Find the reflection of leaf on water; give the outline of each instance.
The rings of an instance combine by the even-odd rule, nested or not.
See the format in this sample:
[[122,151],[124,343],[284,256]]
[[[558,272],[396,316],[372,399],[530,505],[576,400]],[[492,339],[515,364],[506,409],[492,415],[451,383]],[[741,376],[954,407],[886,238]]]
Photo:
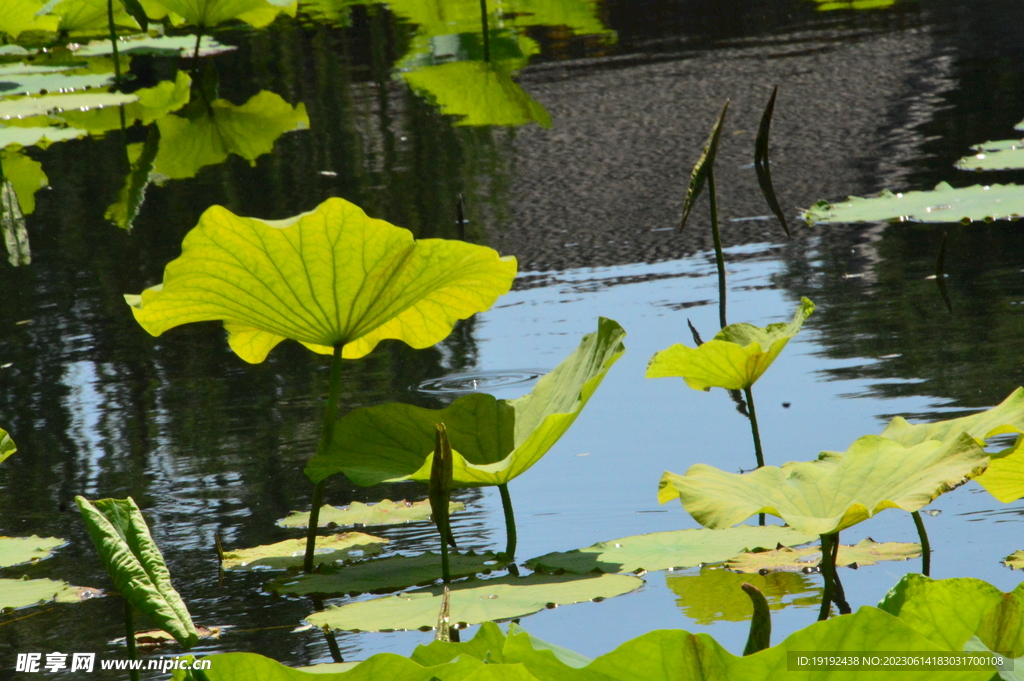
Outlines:
[[5,34],[16,40],[22,32],[33,31],[41,31],[56,32],[60,18],[52,15],[38,15],[44,4],[43,0],[3,0],[3,12],[0,12],[0,33]]
[[779,610],[791,605],[797,607],[819,607],[822,588],[806,575],[790,572],[771,573],[766,575],[752,574],[740,574],[720,568],[703,567],[698,575],[667,575],[666,584],[678,597],[676,602],[685,615],[701,625],[707,625],[720,620],[736,622],[750,620],[753,613],[753,606],[749,597],[742,591],[741,586],[744,582],[752,584],[764,594],[771,610]]
[[484,62],[452,62],[401,74],[413,89],[434,99],[444,114],[463,116],[456,124],[465,126],[498,125],[514,126],[534,122],[546,128],[551,126],[551,117],[541,104],[534,100],[505,73]]
[[195,102],[188,112],[189,116],[169,115],[157,121],[162,142],[154,164],[154,172],[168,179],[181,179],[193,177],[202,167],[222,163],[232,152],[254,164],[257,157],[271,152],[276,139],[286,132],[308,128],[309,121],[303,102],[293,108],[278,95],[268,91],[261,91],[240,107],[220,98],[206,107],[202,102]]
[[145,199],[145,192],[151,180],[153,165],[159,146],[159,130],[155,127],[151,127],[146,142],[129,145],[127,149],[128,160],[131,164],[131,169],[118,196],[118,200],[106,210],[104,217],[123,229],[130,231]]

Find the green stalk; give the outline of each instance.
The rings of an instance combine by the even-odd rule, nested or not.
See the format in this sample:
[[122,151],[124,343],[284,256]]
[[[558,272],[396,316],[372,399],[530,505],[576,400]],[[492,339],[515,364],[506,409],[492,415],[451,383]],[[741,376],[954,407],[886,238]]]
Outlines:
[[834,602],[837,606],[840,614],[850,614],[852,611],[846,599],[836,566],[839,547],[839,532],[820,535],[822,556],[821,569],[825,586],[823,596],[822,606],[819,615],[819,621],[827,619],[830,610],[829,605]]
[[837,532],[832,535],[831,560],[831,567],[833,583],[833,600],[836,604],[839,610],[840,615],[846,614],[850,614],[852,611],[845,597],[845,593],[839,577],[837,566],[837,559],[840,546],[839,533]]
[[115,83],[119,89],[122,84],[122,80],[119,62],[119,54],[115,29],[114,19],[113,0],[108,0],[107,5],[108,25],[112,47],[112,51],[115,74]]
[[726,316],[726,276],[723,249],[720,235],[716,193],[713,172],[713,166],[708,171],[707,177],[709,196],[711,225],[717,265],[719,293],[719,309],[720,325],[723,329],[727,325]]
[[920,539],[922,551],[922,574],[926,576],[930,576],[930,544],[923,521],[918,511],[914,511],[912,515]]
[[442,574],[443,583],[446,585],[451,584],[448,542],[443,535],[441,541],[441,552]]
[[[129,659],[134,660],[138,659],[133,621],[132,605],[126,600],[124,602],[124,615],[126,631],[126,643]],[[130,669],[129,673],[131,681],[139,681],[139,674],[137,669]]]
[[[334,347],[331,363],[329,393],[323,416],[321,435],[316,455],[320,456],[325,455],[332,438],[333,430],[337,415],[340,392],[342,357],[343,343]],[[312,571],[320,508],[324,502],[324,496],[326,480],[322,480],[314,486],[303,568],[306,573]]]
[[823,580],[823,591],[821,607],[819,612],[818,621],[823,621],[828,619],[833,593],[833,586],[828,564],[831,560],[832,553],[829,543],[829,535],[820,535],[822,559],[821,557],[820,569]]
[[489,31],[488,20],[487,0],[480,0],[481,18],[483,42],[484,61],[490,63],[490,58]]
[[[755,454],[758,468],[763,467],[764,463],[763,453],[752,392],[751,388],[748,387],[744,389],[755,450]],[[759,526],[765,526],[766,515],[762,512],[759,516]]]
[[507,483],[498,485],[501,497],[505,520],[507,536],[507,542],[505,552],[506,560],[513,562],[517,545],[517,534],[513,508],[510,494],[507,487]]

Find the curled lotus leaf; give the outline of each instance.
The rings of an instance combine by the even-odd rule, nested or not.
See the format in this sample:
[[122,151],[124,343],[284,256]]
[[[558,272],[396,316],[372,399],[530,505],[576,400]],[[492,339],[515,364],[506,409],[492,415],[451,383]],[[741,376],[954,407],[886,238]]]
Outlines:
[[1017,551],[1003,559],[1003,564],[1008,567],[1015,570],[1018,569],[1024,569],[1024,550],[1020,551]]
[[0,612],[8,611],[48,602],[68,603],[79,602],[100,595],[100,591],[92,588],[72,586],[63,581],[47,579],[0,579]]
[[691,388],[702,390],[719,387],[731,390],[750,388],[776,359],[786,345],[799,331],[804,321],[814,311],[814,303],[803,297],[792,322],[771,324],[763,328],[744,323],[733,324],[725,327],[711,340],[702,344],[696,349],[677,344],[655,354],[648,365],[646,374],[647,378],[670,377],[682,377]]
[[33,535],[29,537],[0,537],[0,567],[9,567],[31,563],[51,557],[56,549],[66,544],[66,540],[54,537],[43,538]]
[[15,443],[6,430],[0,428],[0,462],[5,460],[17,451],[17,448]]
[[701,625],[707,626],[716,621],[748,622],[753,616],[753,606],[751,600],[741,588],[743,583],[751,583],[765,596],[770,610],[780,610],[786,607],[819,607],[822,589],[812,578],[803,574],[791,572],[776,572],[765,574],[739,574],[730,570],[710,566],[701,568],[699,575],[686,575],[670,574],[666,576],[666,585],[677,597],[677,604],[685,615]]
[[692,567],[707,563],[717,563],[757,549],[770,549],[779,545],[793,546],[814,540],[816,535],[801,533],[790,528],[776,525],[760,527],[742,525],[724,530],[690,529],[662,532],[626,537],[606,542],[599,542],[590,547],[566,552],[556,552],[528,560],[526,564],[530,569],[548,571],[561,570],[581,574],[595,571],[606,572],[637,572]]
[[[226,570],[284,569],[303,566],[303,562],[306,538],[286,540],[272,544],[243,549],[225,550],[222,557],[222,567]],[[330,564],[335,562],[360,559],[366,556],[381,552],[389,540],[358,532],[348,532],[331,536],[318,538],[314,561],[318,564]]]
[[[813,571],[821,561],[821,546],[795,548],[783,547],[767,551],[745,553],[726,562],[725,567],[740,573],[805,572]],[[894,542],[879,543],[867,538],[854,545],[840,545],[836,562],[837,567],[855,567],[873,565],[880,561],[897,560],[907,560],[921,555],[921,544]]]
[[358,206],[339,198],[330,198],[312,211],[284,220],[271,221],[237,216],[219,205],[208,209],[183,241],[182,255],[166,266],[163,283],[136,296],[126,296],[137,321],[154,337],[176,326],[193,322],[223,320],[231,348],[245,361],[258,364],[281,341],[292,338],[318,353],[331,354],[333,346],[343,346],[346,359],[366,356],[383,339],[398,339],[417,349],[432,346],[450,333],[455,322],[490,307],[498,296],[509,290],[517,268],[515,258],[502,258],[493,249],[457,241],[437,239],[414,240],[410,231],[368,217]]
[[847,201],[833,204],[820,200],[802,215],[808,223],[838,223],[892,221],[909,221],[931,223],[964,222],[1019,219],[1024,213],[1024,186],[1012,185],[975,185],[963,188],[955,188],[942,181],[933,190],[896,193],[886,190],[877,196],[869,198],[849,197]]
[[1024,139],[1012,139],[1011,140],[991,141],[973,147],[976,153],[961,159],[956,163],[956,167],[965,170],[985,171],[992,170],[1017,170],[1024,169]]
[[529,394],[513,400],[499,400],[485,393],[462,396],[445,409],[436,410],[396,403],[353,410],[335,424],[331,446],[325,455],[312,457],[305,471],[315,483],[341,471],[355,484],[367,486],[386,481],[429,480],[433,458],[436,424],[444,423],[453,452],[453,482],[456,487],[497,485],[509,482],[540,460],[570,427],[608,371],[625,350],[622,341],[626,332],[613,320],[599,318],[597,331],[584,336],[576,350],[553,370],[540,379]]
[[831,534],[852,526],[888,508],[897,508],[910,512],[917,511],[938,496],[983,471],[989,463],[989,457],[971,436],[962,432],[948,442],[929,440],[910,447],[879,436],[870,435],[858,438],[845,453],[823,452],[816,461],[787,463],[780,467],[765,466],[745,474],[728,473],[704,464],[693,465],[684,476],[665,471],[660,484],[659,501],[663,503],[678,497],[686,509],[698,522],[712,529],[723,529],[739,523],[756,514],[765,513],[777,516],[798,531],[815,534]]
[[[366,526],[402,524],[407,522],[426,521],[430,519],[431,508],[428,500],[413,502],[403,500],[395,501],[385,499],[377,503],[367,504],[360,502],[353,502],[348,506],[340,508],[328,505],[322,505],[318,518],[318,527]],[[277,526],[293,528],[308,528],[310,513],[294,511],[287,517],[278,521]],[[450,502],[449,507],[449,514],[464,510],[462,502]]]
[[[552,604],[563,605],[612,597],[633,591],[642,586],[643,580],[633,576],[606,574],[589,576],[569,575],[533,575],[523,578],[511,576],[485,580],[471,580],[450,585],[450,605],[451,621],[462,625],[517,618],[536,613]],[[428,630],[436,626],[444,587],[434,587],[404,592],[382,598],[345,604],[310,615],[305,620],[318,627],[328,627],[333,630],[353,631]]]

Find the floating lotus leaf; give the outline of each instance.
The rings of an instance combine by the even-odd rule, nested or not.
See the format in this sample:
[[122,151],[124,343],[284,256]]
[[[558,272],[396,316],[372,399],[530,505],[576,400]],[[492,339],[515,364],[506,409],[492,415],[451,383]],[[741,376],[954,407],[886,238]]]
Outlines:
[[1013,569],[1024,569],[1024,551],[1016,551],[1016,552],[1006,557],[1003,561],[1004,565]]
[[[137,122],[146,125],[163,118],[170,112],[179,110],[190,101],[191,78],[184,71],[178,71],[174,80],[166,80],[150,88],[138,89],[133,94],[138,100],[124,106],[124,119],[127,126],[131,126]],[[94,136],[100,136],[107,132],[121,129],[121,113],[118,108],[108,107],[101,109],[84,112],[78,111],[66,111],[54,116],[69,126],[87,131]]]
[[[359,502],[353,502],[348,506],[340,508],[324,504],[319,511],[318,527],[364,526],[402,524],[408,522],[430,520],[431,511],[429,501],[408,502],[404,500],[396,501],[386,499],[370,505]],[[289,516],[276,522],[278,526],[293,528],[308,528],[310,512],[292,512]],[[457,502],[450,502],[449,513],[464,510],[464,504]]]
[[[312,211],[286,220],[272,221],[238,217],[219,205],[208,209],[184,240],[182,255],[166,267],[163,284],[128,299],[138,322],[155,337],[173,327],[190,322],[223,320],[229,333],[229,345],[245,362],[261,363],[271,349],[287,338],[297,340],[316,352],[330,353],[333,345],[345,346],[343,356],[354,359],[368,354],[381,340],[395,338],[415,348],[430,347],[449,334],[455,322],[491,306],[496,298],[509,289],[516,270],[515,258],[502,258],[491,248],[440,239],[414,240],[410,231],[368,217],[357,205],[332,197]],[[161,152],[170,142],[162,136]]]
[[[795,572],[808,571],[817,567],[821,560],[821,546],[795,548],[784,547],[768,551],[746,553],[726,562],[725,567],[736,572],[765,574],[781,571]],[[856,546],[840,545],[836,565],[840,567],[852,566],[857,567],[875,564],[880,561],[895,560],[907,560],[921,555],[921,544],[893,542],[878,543],[868,538],[861,541]]]
[[73,110],[88,110],[131,103],[138,100],[137,95],[105,92],[89,92],[83,93],[50,95],[35,97],[27,97],[16,99],[0,100],[0,120],[20,119]]
[[79,602],[101,594],[98,590],[86,587],[76,587],[59,580],[41,579],[0,579],[0,612],[21,608],[48,602],[57,602],[66,603]]
[[714,338],[695,349],[677,344],[655,354],[648,365],[646,374],[647,378],[668,377],[682,377],[691,388],[703,391],[715,386],[732,390],[750,388],[775,360],[792,337],[798,333],[804,321],[814,311],[814,303],[803,297],[792,322],[772,324],[762,328],[743,323],[726,326]]
[[186,606],[173,586],[161,553],[151,536],[140,510],[132,499],[105,499],[92,502],[78,495],[76,500],[89,533],[104,565],[118,590],[127,601],[187,648],[195,644],[198,636]]
[[543,457],[574,421],[613,364],[624,352],[622,328],[614,321],[600,317],[597,332],[585,335],[577,349],[551,372],[541,378],[530,393],[515,400],[498,400],[484,393],[462,396],[445,409],[435,410],[395,403],[353,410],[335,424],[330,450],[324,455],[312,457],[304,472],[315,482],[342,471],[353,483],[366,486],[403,479],[429,480],[437,423],[444,423],[453,450],[454,486],[503,485],[524,472]]
[[991,141],[972,147],[977,153],[963,158],[956,163],[956,167],[966,170],[986,171],[991,170],[1015,170],[1024,169],[1024,140],[1020,139]]
[[[121,55],[139,55],[144,54],[168,57],[177,57],[186,54],[190,56],[194,54],[196,41],[195,36],[163,36],[155,37],[143,34],[121,38],[118,42],[118,50]],[[112,55],[111,44],[109,40],[95,40],[79,47],[74,51],[75,57],[91,57]],[[221,44],[211,38],[204,36],[200,38],[199,57],[211,56],[238,49],[234,46]]]
[[[365,561],[328,570],[275,580],[266,585],[267,589],[274,592],[300,595],[311,594],[344,594],[381,593],[418,585],[432,584],[441,578],[441,555],[427,552],[416,556],[409,557],[399,555]],[[493,552],[487,552],[479,554],[451,552],[449,556],[451,577],[457,577],[488,573],[505,565]]]
[[686,509],[699,523],[714,529],[725,529],[761,512],[776,515],[798,531],[815,534],[831,534],[856,524],[887,508],[899,508],[910,512],[918,510],[935,498],[983,470],[989,463],[988,456],[971,436],[962,433],[948,442],[928,440],[912,447],[878,436],[864,436],[855,441],[845,453],[823,452],[817,461],[787,463],[781,467],[765,466],[746,474],[731,474],[704,464],[693,465],[684,477],[666,471],[660,483],[659,501],[663,503],[678,496]]
[[[636,577],[604,574],[596,576],[556,575],[534,575],[524,578],[511,576],[487,580],[471,580],[450,585],[450,610],[452,623],[471,624],[522,617],[538,612],[551,604],[562,605],[607,598],[628,593],[642,586],[643,581]],[[313,614],[306,618],[312,625],[345,631],[430,630],[437,624],[443,588],[433,588],[410,591],[382,598],[351,603]]]
[[912,573],[904,576],[879,604],[879,608],[896,616],[934,643],[947,649],[961,651],[969,640],[975,636],[992,651],[1003,651],[1015,654],[1024,651],[1024,584],[1019,585],[1013,592],[1005,593],[984,581],[972,578],[960,578],[934,580],[919,574]]
[[[285,569],[291,567],[302,567],[306,538],[281,541],[277,543],[250,548],[224,551],[222,565],[225,570]],[[358,532],[349,532],[326,537],[318,537],[314,561],[319,564],[328,564],[361,558],[381,552],[389,540]]]
[[765,597],[771,610],[779,610],[789,606],[816,608],[820,606],[822,590],[812,579],[802,574],[790,572],[777,572],[764,575],[756,574],[740,574],[721,568],[703,567],[698,575],[666,575],[666,585],[678,597],[676,602],[684,614],[698,624],[706,626],[718,621],[749,621],[753,614],[753,606],[750,599],[741,588],[742,583],[749,583],[759,589]]
[[0,428],[0,462],[5,460],[17,451],[16,444],[5,429]]
[[53,537],[42,538],[34,535],[29,537],[0,537],[0,568],[13,566],[36,562],[50,557],[55,549],[66,544],[66,540]]
[[39,66],[21,63],[0,65],[0,96],[7,97],[19,95],[37,94],[41,92],[70,92],[76,90],[106,86],[113,82],[114,75],[101,73],[75,73],[73,67],[59,66]]
[[44,148],[52,143],[80,138],[87,135],[88,131],[72,128],[63,128],[50,126],[30,127],[0,126],[0,149],[13,145],[21,147],[39,146]]
[[183,18],[189,23],[204,29],[212,27],[229,20],[236,19],[249,23],[255,27],[260,28],[272,22],[279,13],[283,12],[295,16],[295,0],[154,0],[159,4]]
[[239,107],[223,99],[214,100],[208,107],[205,103],[189,108],[188,117],[176,115],[163,117],[157,122],[161,139],[160,151],[154,163],[154,172],[166,179],[181,179],[194,177],[201,168],[224,162],[230,154],[238,155],[254,164],[257,157],[271,152],[277,139],[285,132],[308,129],[309,121],[303,102],[293,108],[278,95],[268,91],[261,91]]
[[775,525],[760,527],[742,525],[724,530],[690,529],[631,536],[607,542],[599,542],[590,547],[566,552],[551,553],[525,561],[530,569],[547,571],[562,570],[575,573],[652,571],[673,568],[692,567],[707,563],[722,562],[751,550],[773,548],[780,544],[790,546],[806,543],[816,539],[816,535],[797,532],[791,528]]
[[38,31],[56,32],[59,24],[59,17],[52,15],[39,15],[45,3],[44,0],[3,0],[3,12],[0,12],[0,34],[6,34],[13,40],[17,40],[21,32]]
[[849,197],[846,202],[832,204],[821,200],[805,212],[803,217],[810,223],[835,223],[893,221],[911,221],[932,223],[986,221],[1005,219],[1017,219],[1024,214],[1024,187],[1016,185],[975,185],[964,188],[954,188],[944,181],[930,191],[915,191],[895,194],[886,190],[876,197],[869,198]]
[[889,7],[895,4],[896,0],[815,0],[818,4],[817,10],[822,11],[845,10],[860,10],[881,9]]
[[469,126],[497,125],[516,126],[534,122],[545,128],[551,127],[551,117],[541,104],[532,99],[508,74],[496,69],[489,63],[480,61],[459,61],[432,66],[428,66],[400,74],[413,89],[432,98],[444,114],[462,116],[456,125]]

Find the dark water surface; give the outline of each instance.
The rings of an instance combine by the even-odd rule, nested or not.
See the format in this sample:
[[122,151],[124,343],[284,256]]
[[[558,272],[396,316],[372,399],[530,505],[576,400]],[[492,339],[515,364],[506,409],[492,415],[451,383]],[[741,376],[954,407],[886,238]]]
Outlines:
[[[936,419],[994,405],[1024,381],[1024,237],[1019,222],[944,226],[902,224],[796,227],[787,241],[763,204],[751,164],[758,118],[773,84],[780,87],[772,140],[773,174],[787,216],[822,199],[981,181],[952,165],[976,143],[1010,137],[1024,114],[1024,4],[1014,0],[905,0],[882,10],[818,12],[812,0],[578,1],[576,25],[494,26],[493,54],[521,61],[517,81],[551,118],[551,125],[461,125],[396,73],[477,54],[480,36],[425,36],[396,6],[333,4],[343,22],[281,17],[268,30],[227,30],[214,37],[238,49],[208,59],[219,73],[220,96],[238,105],[265,89],[308,112],[309,128],[285,133],[254,164],[234,154],[185,178],[152,185],[130,233],[103,218],[123,185],[122,140],[114,133],[27,150],[50,178],[27,222],[33,263],[18,267],[0,263],[0,421],[20,450],[0,467],[0,533],[65,537],[69,544],[38,565],[6,572],[111,589],[72,499],[133,496],[142,508],[196,623],[224,630],[199,651],[255,651],[295,666],[331,660],[324,637],[316,630],[293,631],[314,608],[309,599],[272,597],[261,590],[266,574],[228,574],[219,585],[214,536],[235,548],[296,537],[273,523],[293,509],[307,510],[311,488],[301,469],[316,447],[328,361],[291,342],[280,345],[263,364],[247,366],[230,351],[218,324],[190,325],[152,339],[135,322],[121,295],[155,284],[202,212],[213,203],[257,218],[286,218],[338,195],[422,237],[455,237],[455,196],[466,196],[468,239],[519,257],[521,274],[514,291],[431,350],[415,351],[394,342],[345,367],[341,412],[393,400],[440,408],[478,379],[500,398],[524,393],[531,375],[553,368],[604,315],[625,326],[627,351],[576,423],[541,463],[510,485],[519,516],[520,559],[635,534],[698,526],[678,504],[656,504],[660,472],[706,462],[731,471],[752,462],[748,426],[721,390],[704,395],[676,381],[642,378],[651,354],[676,342],[689,342],[688,318],[708,336],[717,324],[714,260],[703,202],[683,235],[674,232],[690,167],[724,98],[733,99],[716,171],[730,279],[729,320],[763,324],[788,318],[802,295],[819,308],[756,389],[768,463],[807,459],[881,429],[894,414]],[[739,654],[748,624],[720,620],[685,582],[694,571],[647,574],[644,590],[623,597],[546,611],[522,622],[538,636],[593,657],[652,628],[703,630]],[[1009,591],[1021,579],[998,561],[1023,546],[1024,504],[1000,505],[973,483],[930,505],[934,577],[975,576]],[[122,601],[115,597],[23,610],[0,617],[0,679],[12,673],[15,652],[83,651],[121,658]],[[505,535],[498,494],[490,488],[458,493],[468,510],[453,516],[461,547],[499,550]],[[873,604],[906,572],[921,569],[917,560],[870,566],[842,574],[851,605]],[[346,660],[387,651],[407,654],[431,633],[339,634]],[[843,534],[844,541],[916,541],[910,517],[892,510]],[[423,485],[355,488],[338,476],[327,483],[328,503],[426,497]],[[377,530],[401,553],[437,549],[431,524]],[[817,616],[798,593],[795,605],[774,613],[774,643]],[[139,56],[131,64],[139,87],[173,76],[175,61]],[[929,279],[944,230],[951,315]],[[986,173],[985,182],[1022,182],[1022,173]],[[813,597],[819,577],[810,574],[800,588]],[[149,131],[137,125],[127,141],[144,142]]]

